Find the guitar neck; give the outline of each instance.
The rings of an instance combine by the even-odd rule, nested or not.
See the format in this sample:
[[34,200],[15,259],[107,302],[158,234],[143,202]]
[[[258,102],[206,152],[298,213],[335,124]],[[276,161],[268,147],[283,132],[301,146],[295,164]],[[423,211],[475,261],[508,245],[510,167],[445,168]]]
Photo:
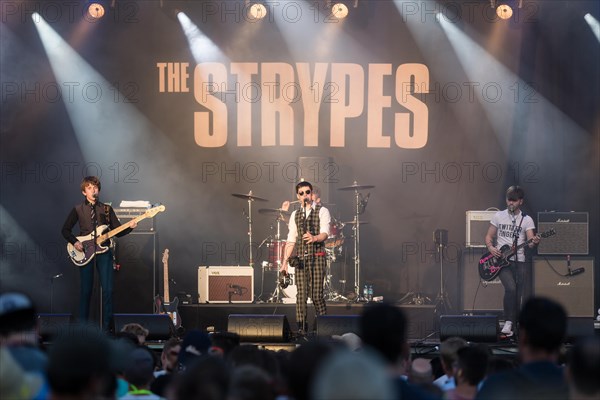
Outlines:
[[167,303],[171,302],[170,301],[169,287],[168,272],[168,263],[166,262],[165,261],[163,269],[164,293],[164,301]]
[[143,220],[144,219],[148,218],[148,214],[143,214],[135,218],[134,218],[118,227],[98,237],[97,242],[98,244],[102,243],[107,240],[127,229],[131,227],[133,224]]
[[504,257],[506,258],[510,257],[515,254],[522,248],[523,248],[528,245],[533,241],[535,237],[530,239],[529,239],[523,243],[513,248],[514,247],[511,247],[511,251]]

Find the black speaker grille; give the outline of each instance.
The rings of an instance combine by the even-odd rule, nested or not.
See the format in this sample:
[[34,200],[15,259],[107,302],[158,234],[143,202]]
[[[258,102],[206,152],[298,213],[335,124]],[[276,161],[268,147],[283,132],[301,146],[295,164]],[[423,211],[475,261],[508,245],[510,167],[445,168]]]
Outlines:
[[542,240],[538,247],[538,254],[543,255],[586,255],[589,251],[589,234],[588,213],[580,212],[546,212],[542,213],[538,213],[538,232],[543,232],[553,228],[556,232],[556,234]]

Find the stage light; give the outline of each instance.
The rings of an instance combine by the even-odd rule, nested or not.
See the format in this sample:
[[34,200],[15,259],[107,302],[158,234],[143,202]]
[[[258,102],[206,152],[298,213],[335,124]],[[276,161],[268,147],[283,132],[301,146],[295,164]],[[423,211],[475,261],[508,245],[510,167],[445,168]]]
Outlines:
[[99,19],[103,17],[105,13],[105,9],[103,5],[100,3],[94,2],[89,4],[88,9],[88,15],[94,19]]
[[267,9],[265,5],[261,2],[255,2],[257,1],[252,2],[249,0],[245,0],[246,7],[247,13],[249,18],[253,20],[260,20],[264,18],[267,14]]
[[514,13],[516,8],[522,8],[523,0],[490,0],[491,7],[496,9],[496,13],[499,18],[503,20],[508,20],[512,17]]
[[348,7],[343,3],[337,3],[332,6],[331,10],[332,14],[335,18],[340,19],[346,18],[349,12]]
[[506,20],[511,18],[513,14],[513,9],[507,4],[501,4],[496,7],[496,12],[497,16],[501,19]]

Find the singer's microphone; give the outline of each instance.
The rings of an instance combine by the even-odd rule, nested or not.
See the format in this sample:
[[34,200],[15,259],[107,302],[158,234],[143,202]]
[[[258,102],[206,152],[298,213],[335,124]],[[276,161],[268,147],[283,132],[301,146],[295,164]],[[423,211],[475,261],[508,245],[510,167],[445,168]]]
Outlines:
[[515,209],[515,206],[511,204],[511,205],[508,206],[508,209],[509,213],[512,213],[510,214],[514,213]]
[[97,193],[93,193],[92,196],[94,199],[97,199],[99,194]]
[[579,268],[577,268],[571,271],[569,271],[568,276],[573,276],[578,275],[584,272],[585,272],[585,268],[583,267]]

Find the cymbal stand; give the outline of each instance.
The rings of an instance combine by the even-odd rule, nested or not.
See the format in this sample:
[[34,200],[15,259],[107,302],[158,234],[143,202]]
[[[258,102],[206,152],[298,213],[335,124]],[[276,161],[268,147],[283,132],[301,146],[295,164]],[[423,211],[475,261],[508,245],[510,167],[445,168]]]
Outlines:
[[335,255],[336,247],[330,250],[326,248],[326,271],[324,289],[325,296],[325,300],[330,301],[337,301],[339,300],[348,301],[348,298],[340,294],[332,288],[332,278],[331,265],[335,260]]
[[354,292],[355,292],[357,301],[359,301],[362,297],[360,289],[360,223],[359,219],[361,204],[360,198],[361,196],[358,190],[359,189],[355,189],[355,209],[354,224],[353,228],[354,232],[354,269],[355,281]]
[[247,215],[248,222],[248,226],[249,248],[249,266],[253,268],[254,266],[253,256],[252,245],[253,241],[252,240],[252,205],[253,199],[251,198],[252,194],[252,191],[250,191],[249,196],[247,200],[248,204],[248,217]]
[[443,268],[443,262],[444,248],[447,244],[447,230],[441,229],[437,229],[434,233],[434,241],[437,246],[440,259],[440,290],[436,297],[434,313],[439,316],[446,314],[451,308],[451,304],[448,297],[444,287]]
[[279,272],[282,266],[285,247],[281,249],[279,248],[281,233],[280,223],[285,220],[282,213],[280,211],[276,221],[275,250],[277,251],[276,262],[276,283],[274,291],[271,296],[266,302],[281,302],[281,298],[282,292],[279,283]]

